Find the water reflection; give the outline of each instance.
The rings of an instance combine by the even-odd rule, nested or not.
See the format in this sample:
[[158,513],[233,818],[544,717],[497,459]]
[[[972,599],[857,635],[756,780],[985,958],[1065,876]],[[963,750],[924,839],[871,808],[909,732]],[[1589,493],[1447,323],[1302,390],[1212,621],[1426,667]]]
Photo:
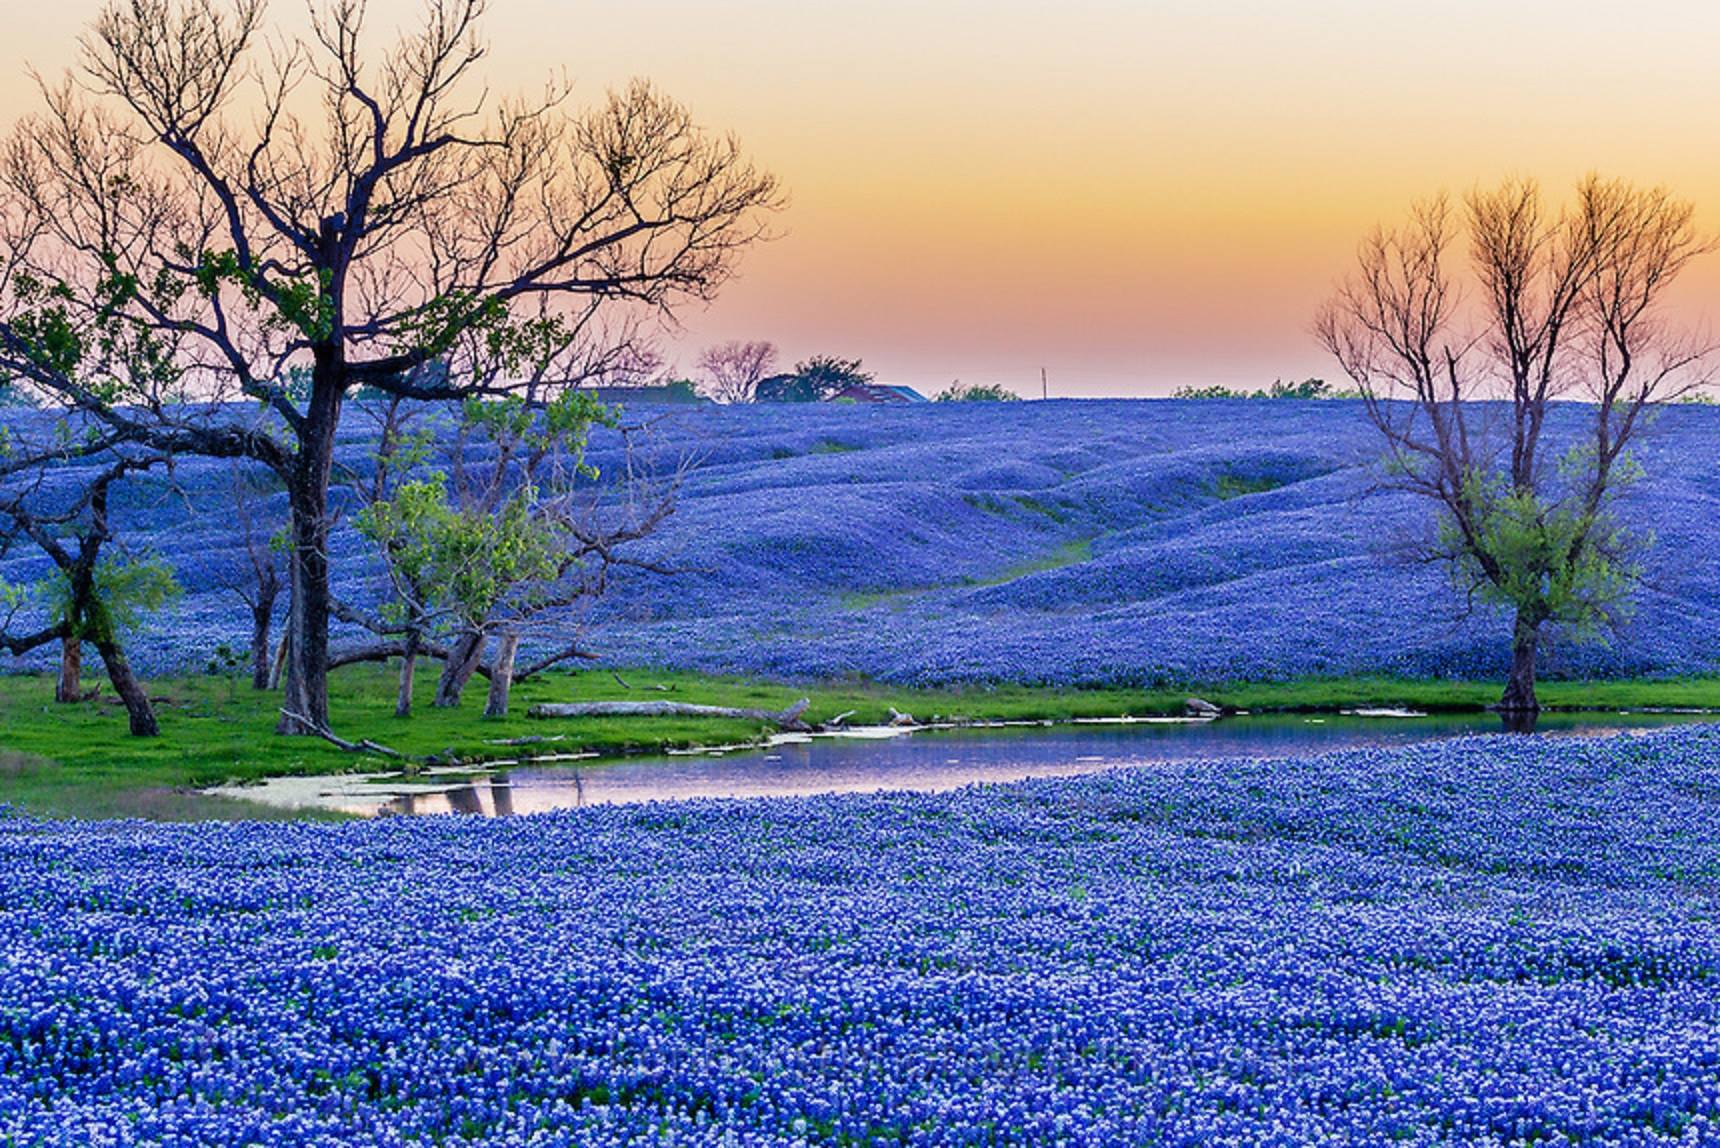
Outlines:
[[1526,710],[1524,711],[1501,711],[1499,715],[1503,732],[1513,734],[1532,734],[1536,732],[1540,715],[1539,711]]
[[709,797],[722,798],[897,790],[938,791],[979,781],[996,782],[1094,772],[1120,766],[1237,756],[1276,757],[1479,733],[1596,734],[1715,719],[1709,714],[1544,714],[1534,715],[1465,714],[1389,718],[1336,715],[1243,716],[1204,724],[1138,725],[1085,725],[922,732],[889,739],[821,739],[747,752],[643,758],[604,763],[523,765],[460,785],[401,796],[364,810],[408,815],[438,813],[502,816],[594,804]]

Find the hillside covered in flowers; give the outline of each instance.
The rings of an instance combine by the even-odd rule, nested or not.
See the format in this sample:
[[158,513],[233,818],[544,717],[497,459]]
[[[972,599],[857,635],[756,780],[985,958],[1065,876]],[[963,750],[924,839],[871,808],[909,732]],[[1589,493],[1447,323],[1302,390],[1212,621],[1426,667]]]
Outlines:
[[[685,469],[674,515],[635,552],[673,573],[622,571],[597,609],[562,621],[611,662],[794,677],[862,676],[906,684],[982,681],[1124,685],[1378,673],[1444,677],[1498,677],[1507,665],[1506,623],[1492,608],[1454,592],[1446,569],[1415,559],[1431,528],[1428,506],[1389,488],[1376,437],[1353,401],[1070,401],[889,407],[788,404],[627,412],[652,427],[646,454],[659,474]],[[1720,409],[1683,405],[1660,411],[1636,452],[1645,476],[1625,494],[1626,519],[1647,543],[1634,613],[1607,644],[1552,639],[1544,659],[1550,676],[1703,674],[1720,668]],[[226,464],[182,458],[171,477],[152,475],[133,484],[120,515],[128,543],[169,560],[186,593],[136,639],[138,661],[152,670],[201,666],[220,643],[242,648],[249,619],[227,582],[240,567]],[[337,589],[356,602],[378,594],[379,568],[346,519],[334,542]],[[347,416],[343,462],[362,473],[372,426],[358,407]],[[614,436],[598,436],[591,455],[609,482],[624,469]],[[20,549],[3,566],[7,578],[26,581],[42,563]],[[282,495],[260,498],[257,521],[285,517]]]

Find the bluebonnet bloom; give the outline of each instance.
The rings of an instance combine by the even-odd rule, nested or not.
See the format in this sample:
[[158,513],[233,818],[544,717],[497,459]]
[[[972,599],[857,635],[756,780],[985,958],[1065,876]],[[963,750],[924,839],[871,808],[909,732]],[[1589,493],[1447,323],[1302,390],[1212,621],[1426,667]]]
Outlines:
[[343,825],[79,823],[0,817],[0,1143],[264,1145],[981,1144],[1659,1144],[1720,1138],[1720,839],[1711,831],[1720,783],[1720,731],[1700,727],[1591,741],[1484,738],[1300,759],[1183,763],[948,793],[600,807],[505,821],[431,817]]

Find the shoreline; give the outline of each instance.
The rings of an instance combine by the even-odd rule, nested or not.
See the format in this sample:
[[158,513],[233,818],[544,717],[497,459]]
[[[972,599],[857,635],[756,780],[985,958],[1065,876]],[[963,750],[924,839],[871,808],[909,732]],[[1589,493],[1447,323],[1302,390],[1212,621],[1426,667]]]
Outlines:
[[[1484,713],[1499,696],[1497,683],[1376,677],[1318,678],[1181,688],[1084,690],[1002,684],[958,689],[903,688],[865,681],[795,684],[637,668],[555,674],[521,683],[509,718],[481,719],[481,698],[469,697],[461,710],[434,709],[426,693],[412,718],[393,717],[394,676],[385,668],[358,666],[335,673],[334,704],[337,733],[394,747],[414,763],[410,774],[447,766],[481,769],[522,757],[525,744],[597,761],[759,746],[775,732],[755,721],[702,717],[527,718],[535,702],[660,699],[780,711],[805,698],[809,724],[822,725],[843,714],[850,727],[886,727],[896,713],[912,716],[914,726],[969,727],[1182,720],[1192,697],[1231,713],[1333,715],[1356,710],[1413,711],[1430,715]],[[376,772],[384,757],[344,752],[324,742],[273,735],[277,697],[230,677],[198,675],[156,679],[148,687],[158,701],[163,737],[141,741],[125,736],[122,710],[101,701],[55,706],[52,674],[0,675],[0,803],[45,816],[185,820],[280,817],[283,812],[203,791],[269,778]],[[1544,715],[1615,712],[1720,714],[1720,677],[1542,683]]]

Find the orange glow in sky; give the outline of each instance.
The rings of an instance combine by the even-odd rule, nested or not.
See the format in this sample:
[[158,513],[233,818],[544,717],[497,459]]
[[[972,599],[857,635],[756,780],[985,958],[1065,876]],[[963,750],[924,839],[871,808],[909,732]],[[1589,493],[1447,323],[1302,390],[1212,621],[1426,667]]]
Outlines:
[[[1374,0],[924,0],[629,0],[491,0],[488,76],[503,91],[564,68],[588,96],[637,74],[651,78],[713,128],[733,130],[793,196],[776,241],[749,254],[738,279],[710,309],[689,311],[666,347],[687,368],[702,345],[730,338],[773,339],[789,360],[818,353],[861,358],[884,379],[936,391],[957,377],[1037,394],[1042,365],[1055,395],[1164,393],[1182,384],[1264,385],[1276,377],[1336,376],[1307,331],[1311,315],[1374,222],[1396,220],[1414,197],[1526,173],[1557,194],[1590,169],[1675,189],[1720,227],[1719,7],[1691,2],[1635,5],[1509,0],[1382,4]],[[52,75],[74,60],[74,38],[97,10],[98,0],[6,1],[7,36],[0,48],[0,100],[12,116],[35,103],[26,63]],[[1693,273],[1681,296],[1694,315],[1720,311],[1720,255]],[[413,18],[414,0],[370,0],[371,26],[379,36]],[[298,3],[274,0],[279,18],[297,19]]]

